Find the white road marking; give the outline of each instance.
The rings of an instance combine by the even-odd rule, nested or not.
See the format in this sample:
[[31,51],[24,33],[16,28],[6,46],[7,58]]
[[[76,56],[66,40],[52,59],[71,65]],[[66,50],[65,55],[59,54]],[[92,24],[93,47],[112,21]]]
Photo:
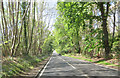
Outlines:
[[39,77],[41,77],[47,66],[52,58],[53,57],[51,57],[43,69],[40,74]]
[[[66,61],[60,57],[59,58],[61,59],[73,68],[76,69],[75,67]],[[90,77],[86,74],[84,74],[80,76],[86,76],[88,78]],[[85,72],[79,71],[83,73]]]
[[65,60],[60,57],[59,58],[61,59],[69,65],[74,69],[76,69],[74,66],[67,62]]
[[[106,68],[113,70],[118,71],[118,69],[111,68],[100,64],[93,63],[88,61],[77,59],[77,60],[81,62],[82,60],[82,62],[86,62],[91,64],[95,64],[94,65]],[[69,58],[71,58],[70,56]]]
[[[39,78],[43,75],[44,72],[50,61],[53,57],[51,57],[41,72],[39,76]],[[69,65],[74,69],[76,69],[74,66],[67,62],[65,60],[58,56],[60,59],[61,59]],[[87,76],[85,77],[89,78],[87,74],[84,74],[80,76]],[[82,72],[82,71],[81,70],[81,72]]]

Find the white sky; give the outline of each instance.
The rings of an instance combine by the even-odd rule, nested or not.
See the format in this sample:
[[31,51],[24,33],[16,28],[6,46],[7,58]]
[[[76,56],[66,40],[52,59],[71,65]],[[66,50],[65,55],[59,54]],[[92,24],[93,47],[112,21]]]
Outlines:
[[[57,4],[57,0],[45,0],[46,3],[47,1],[47,6],[46,7],[48,8],[44,14],[47,12],[49,14],[51,14],[47,16],[47,19],[46,17],[43,19],[46,19],[47,24],[50,20],[50,25],[49,30],[53,31],[51,30],[55,29],[52,27],[55,22],[55,20],[57,16],[57,12],[56,8]],[[49,9],[51,10],[48,10]]]

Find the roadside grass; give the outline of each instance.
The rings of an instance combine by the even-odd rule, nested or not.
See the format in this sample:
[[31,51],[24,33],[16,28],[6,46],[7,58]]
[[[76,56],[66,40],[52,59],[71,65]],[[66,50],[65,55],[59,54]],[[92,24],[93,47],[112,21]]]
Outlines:
[[[105,60],[102,60],[102,61],[98,61],[97,62],[92,59],[90,57],[87,57],[87,56],[83,56],[82,55],[78,57],[78,56],[75,56],[70,54],[66,54],[62,56],[68,56],[68,57],[71,57],[76,59],[80,59],[80,60],[88,61],[93,63],[102,64],[103,65],[115,66],[118,67],[119,66],[120,67],[120,65],[117,65],[112,63],[108,63],[108,62],[106,62]],[[82,56],[82,57],[81,56]],[[87,58],[86,57],[87,57]]]
[[79,59],[91,62],[93,62],[93,60],[88,58],[88,59],[83,58],[70,55],[71,54],[66,54],[63,56],[73,57],[71,58]]
[[[10,76],[19,76],[23,74],[26,74],[24,73],[29,71],[38,65],[38,63],[39,63],[48,57],[49,56],[22,56],[24,57],[11,58],[9,57],[4,60],[2,64],[2,78],[6,77],[7,75],[7,77]],[[44,58],[39,58],[42,57]]]

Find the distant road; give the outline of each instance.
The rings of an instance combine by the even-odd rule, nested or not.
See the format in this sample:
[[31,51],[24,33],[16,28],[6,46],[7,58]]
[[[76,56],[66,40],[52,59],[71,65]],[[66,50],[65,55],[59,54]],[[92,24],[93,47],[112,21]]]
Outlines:
[[111,69],[104,67],[100,66],[87,62],[82,61],[78,59],[76,59],[69,57],[64,56],[60,56],[55,52],[53,52],[53,54],[51,58],[46,65],[39,75],[39,77],[37,78],[120,78],[119,74],[118,76],[118,71],[116,70]]

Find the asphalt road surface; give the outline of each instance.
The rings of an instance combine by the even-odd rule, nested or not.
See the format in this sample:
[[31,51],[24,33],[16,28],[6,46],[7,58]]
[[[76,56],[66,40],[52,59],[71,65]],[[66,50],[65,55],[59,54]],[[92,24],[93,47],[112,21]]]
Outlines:
[[52,56],[44,68],[40,73],[38,77],[39,78],[120,78],[119,74],[117,70],[110,69],[102,66],[96,65],[92,63],[86,62],[78,59],[70,58],[72,57],[61,56],[59,55],[55,52],[54,51]]

